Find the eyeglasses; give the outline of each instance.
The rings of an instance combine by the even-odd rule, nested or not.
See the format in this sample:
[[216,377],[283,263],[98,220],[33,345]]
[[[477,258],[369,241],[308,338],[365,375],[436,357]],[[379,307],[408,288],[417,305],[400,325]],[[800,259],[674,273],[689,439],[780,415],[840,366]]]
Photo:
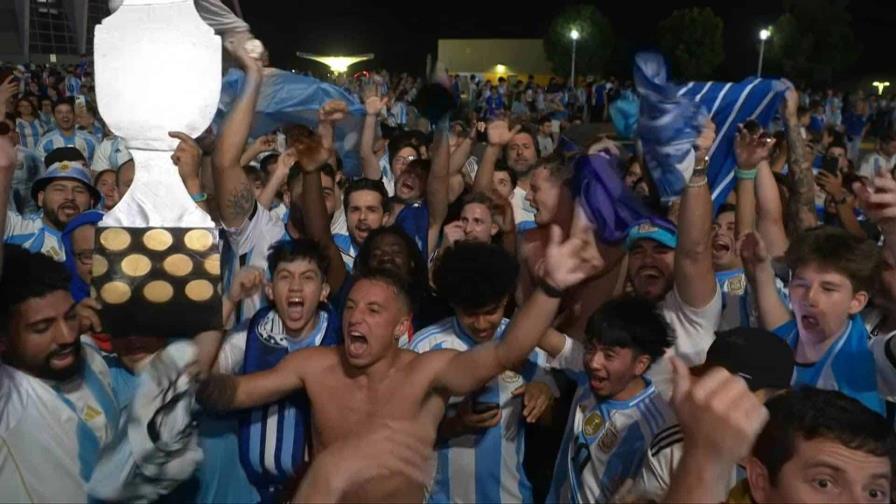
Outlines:
[[412,161],[417,159],[417,156],[412,155],[410,156],[396,156],[394,159],[397,164],[407,164],[411,162]]
[[74,253],[75,257],[80,263],[85,265],[92,264],[93,258],[95,250],[86,250]]

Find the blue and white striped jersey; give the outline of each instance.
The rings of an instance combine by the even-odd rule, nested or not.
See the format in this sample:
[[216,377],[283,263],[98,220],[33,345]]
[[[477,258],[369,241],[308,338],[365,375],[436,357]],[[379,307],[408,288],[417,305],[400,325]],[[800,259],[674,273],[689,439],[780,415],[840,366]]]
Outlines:
[[116,170],[126,161],[132,159],[132,156],[127,149],[124,139],[115,135],[112,135],[102,140],[97,148],[92,162],[90,168],[93,174],[106,170]]
[[31,196],[31,189],[34,181],[42,175],[45,171],[43,160],[36,155],[33,151],[17,145],[16,149],[17,159],[17,165],[12,177],[10,205],[21,215],[28,217],[38,213],[40,209]]
[[[716,279],[722,291],[722,314],[718,330],[723,331],[739,327],[759,327],[758,314],[758,307],[756,303],[755,295],[746,278],[743,268],[715,273]],[[789,294],[781,279],[775,278],[776,287],[780,298],[789,307]]]
[[88,133],[76,129],[71,136],[64,135],[61,131],[57,129],[47,133],[39,140],[36,151],[39,156],[43,159],[47,154],[60,147],[74,147],[83,153],[89,165],[92,162],[98,143],[97,139]]
[[[532,487],[523,470],[524,436],[525,421],[522,416],[522,396],[513,397],[512,392],[532,380],[544,382],[556,390],[552,380],[545,370],[548,355],[536,348],[519,370],[505,372],[488,383],[476,397],[480,401],[500,404],[502,418],[499,424],[478,434],[469,434],[441,441],[437,445],[437,471],[428,494],[428,502],[437,503],[460,502],[533,502]],[[466,351],[478,344],[463,328],[455,317],[450,317],[424,329],[414,336],[409,346],[410,350],[420,353],[443,349]],[[452,397],[445,415],[452,416],[457,415],[457,406],[464,398]],[[503,339],[509,320],[504,318],[496,331],[495,339]]]
[[583,347],[568,337],[563,352],[549,363],[552,367],[565,370],[579,385],[573,400],[564,436],[556,464],[548,502],[599,503],[610,501],[627,479],[635,479],[639,474],[651,442],[656,434],[674,415],[670,407],[657,391],[650,380],[644,376],[645,388],[629,400],[621,401],[596,398],[590,389],[587,375],[583,369]]
[[44,223],[40,215],[26,218],[15,212],[7,211],[4,234],[4,243],[21,246],[33,253],[42,253],[62,263],[65,259],[65,253],[61,238],[61,232],[54,229]]
[[40,119],[36,118],[30,121],[20,118],[16,118],[16,130],[18,134],[20,145],[30,150],[35,150],[40,139],[46,132],[46,128],[43,124]]

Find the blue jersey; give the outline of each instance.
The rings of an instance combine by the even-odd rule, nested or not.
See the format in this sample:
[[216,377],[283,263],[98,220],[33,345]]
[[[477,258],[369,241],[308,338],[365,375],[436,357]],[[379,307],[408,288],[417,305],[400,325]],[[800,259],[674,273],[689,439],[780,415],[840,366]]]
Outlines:
[[[476,396],[478,401],[497,403],[501,409],[502,419],[498,425],[476,434],[467,434],[438,442],[436,475],[429,491],[428,501],[436,503],[461,502],[533,502],[532,487],[523,470],[524,436],[525,423],[522,414],[522,396],[512,396],[513,391],[536,378],[540,381],[551,380],[543,371],[547,358],[542,350],[535,350],[518,370],[506,372],[490,381]],[[409,349],[419,353],[442,349],[465,351],[476,346],[477,342],[462,328],[456,317],[451,317],[424,329],[414,336]],[[451,398],[446,416],[457,415],[457,405],[464,398]],[[496,332],[494,339],[503,339],[509,320],[503,319]]]
[[414,241],[425,258],[428,254],[429,211],[425,202],[417,202],[403,206],[395,221],[395,225],[403,229]]
[[39,141],[36,149],[37,153],[42,159],[56,148],[65,147],[75,147],[84,155],[88,163],[91,163],[98,144],[97,139],[88,133],[76,129],[71,135],[65,135],[59,130],[54,130],[45,134]]
[[[263,502],[274,502],[282,490],[282,485],[304,471],[306,460],[306,446],[310,440],[310,401],[304,392],[300,391],[274,403],[244,411],[239,413],[239,458],[250,481],[256,486]],[[245,348],[241,372],[246,374],[272,369],[289,353],[311,347],[337,345],[340,340],[340,325],[336,316],[330,310],[319,310],[316,325],[308,336],[298,341],[286,336],[282,321],[275,311],[269,307],[257,312],[250,320],[246,329]]]
[[46,132],[46,128],[39,118],[31,121],[27,121],[19,117],[16,121],[16,130],[18,134],[20,146],[33,151],[37,146],[40,139]]
[[588,376],[583,370],[583,351],[580,344],[568,338],[564,352],[551,362],[552,366],[565,370],[579,385],[573,400],[547,501],[551,502],[596,503],[608,502],[628,479],[635,479],[639,474],[651,442],[655,436],[674,416],[669,406],[662,398],[648,378],[643,378],[645,387],[632,398],[624,401],[596,398],[588,386]]
[[[791,386],[809,386],[821,389],[839,391],[862,402],[865,406],[883,415],[885,414],[884,400],[878,390],[878,379],[874,355],[868,347],[869,336],[860,315],[852,315],[844,332],[830,346],[823,356],[816,363],[796,363]],[[777,328],[773,332],[786,341],[795,352],[799,341],[798,325],[794,319]]]
[[350,235],[346,233],[332,234],[333,240],[339,250],[348,273],[352,273],[354,260],[358,253],[359,249]]

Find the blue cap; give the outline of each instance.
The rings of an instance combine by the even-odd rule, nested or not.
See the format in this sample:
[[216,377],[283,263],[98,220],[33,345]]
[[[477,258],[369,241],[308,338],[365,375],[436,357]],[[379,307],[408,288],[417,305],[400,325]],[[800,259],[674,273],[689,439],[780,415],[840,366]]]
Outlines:
[[38,193],[44,190],[52,181],[62,179],[79,181],[85,185],[95,202],[99,201],[102,198],[99,192],[92,184],[91,177],[88,171],[81,162],[75,161],[59,161],[49,166],[47,170],[43,175],[36,179],[32,186],[31,193],[32,198],[36,203]]
[[648,239],[653,240],[667,247],[674,249],[677,245],[677,233],[671,223],[659,222],[654,219],[648,219],[640,221],[629,228],[625,242],[625,246],[626,250],[631,250],[635,242],[644,239]]

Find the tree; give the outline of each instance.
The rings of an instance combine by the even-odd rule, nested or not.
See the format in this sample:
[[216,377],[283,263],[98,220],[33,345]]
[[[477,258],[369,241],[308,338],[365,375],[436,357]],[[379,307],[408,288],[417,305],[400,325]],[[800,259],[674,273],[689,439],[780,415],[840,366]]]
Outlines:
[[724,59],[722,34],[723,30],[723,21],[709,8],[692,7],[675,11],[658,25],[659,46],[671,66],[672,75],[681,80],[708,80],[713,77],[715,70]]
[[781,73],[785,77],[817,83],[829,83],[848,69],[857,59],[861,50],[852,30],[850,17],[846,0],[784,0],[785,13],[775,23],[772,28],[772,35],[766,47],[770,70]]
[[557,75],[570,76],[572,52],[572,40],[569,35],[572,29],[578,30],[580,37],[576,43],[576,75],[601,74],[613,49],[614,38],[612,28],[607,18],[600,13],[594,6],[577,4],[566,8],[553,19],[543,41],[545,53]]

